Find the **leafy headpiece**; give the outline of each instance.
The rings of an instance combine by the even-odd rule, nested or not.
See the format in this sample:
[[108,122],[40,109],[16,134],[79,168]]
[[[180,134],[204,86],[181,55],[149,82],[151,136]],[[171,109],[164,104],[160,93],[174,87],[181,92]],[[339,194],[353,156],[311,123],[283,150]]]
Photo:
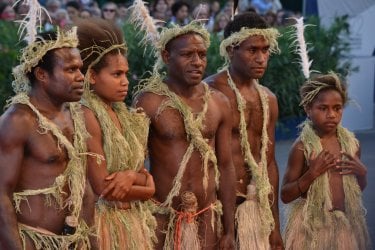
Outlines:
[[24,40],[26,40],[27,46],[21,50],[20,64],[13,69],[14,80],[12,84],[15,93],[28,92],[30,88],[30,83],[27,75],[40,61],[47,52],[54,49],[66,47],[77,47],[78,43],[78,40],[76,32],[76,27],[68,31],[57,29],[57,36],[56,40],[45,40],[37,35],[37,30],[41,25],[41,17],[43,11],[49,17],[47,11],[39,4],[38,0],[24,0],[24,4],[28,6],[29,10],[20,24],[19,31],[21,39],[24,33]]

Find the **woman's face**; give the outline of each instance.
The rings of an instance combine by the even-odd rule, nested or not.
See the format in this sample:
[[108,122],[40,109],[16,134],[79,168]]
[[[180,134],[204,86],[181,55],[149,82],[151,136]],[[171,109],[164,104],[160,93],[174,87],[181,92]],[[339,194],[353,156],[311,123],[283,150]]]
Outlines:
[[116,8],[117,8],[116,6],[112,4],[107,4],[109,5],[104,5],[103,10],[102,8],[103,17],[104,19],[109,20],[114,20],[116,16]]
[[156,3],[155,7],[155,11],[158,12],[164,13],[167,12],[168,8],[168,6],[165,0],[160,0]]
[[100,69],[99,72],[91,71],[91,76],[90,80],[91,86],[94,91],[105,103],[109,104],[113,102],[118,102],[124,100],[128,92],[128,88],[129,82],[127,76],[129,69],[128,62],[126,58],[122,54],[118,53],[119,54],[109,54],[105,56],[102,60],[106,60],[106,66]]
[[218,26],[220,30],[224,30],[224,29],[228,23],[229,22],[229,18],[225,15],[221,15],[218,21]]

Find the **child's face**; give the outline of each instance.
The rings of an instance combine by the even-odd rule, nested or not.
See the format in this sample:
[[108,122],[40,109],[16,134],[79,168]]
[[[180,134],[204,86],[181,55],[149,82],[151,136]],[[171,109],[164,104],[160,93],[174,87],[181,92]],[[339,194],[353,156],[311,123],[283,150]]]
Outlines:
[[336,131],[337,126],[340,122],[342,118],[343,108],[343,101],[341,96],[339,92],[332,89],[328,89],[320,92],[315,98],[310,105],[305,108],[306,113],[311,120],[315,129],[319,135],[323,135],[331,133]]

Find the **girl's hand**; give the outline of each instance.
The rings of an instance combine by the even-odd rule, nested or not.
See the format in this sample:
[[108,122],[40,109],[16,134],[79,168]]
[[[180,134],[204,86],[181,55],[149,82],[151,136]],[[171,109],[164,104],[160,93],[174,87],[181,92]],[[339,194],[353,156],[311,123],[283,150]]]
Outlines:
[[108,200],[123,200],[129,192],[136,178],[136,172],[131,170],[127,170],[125,171],[121,171],[113,173],[109,175],[104,179],[108,183],[104,189],[100,196],[105,199]]
[[313,151],[309,160],[308,159],[309,170],[308,170],[313,177],[315,179],[326,172],[328,170],[336,166],[337,164],[337,160],[335,156],[327,151],[328,150],[322,150],[316,157],[316,153]]
[[349,154],[345,152],[341,152],[341,153],[343,160],[337,160],[337,164],[336,168],[340,170],[340,174],[345,175],[353,174],[357,176],[358,177],[365,177],[367,174],[367,169],[363,163],[362,163],[358,157],[354,157]]

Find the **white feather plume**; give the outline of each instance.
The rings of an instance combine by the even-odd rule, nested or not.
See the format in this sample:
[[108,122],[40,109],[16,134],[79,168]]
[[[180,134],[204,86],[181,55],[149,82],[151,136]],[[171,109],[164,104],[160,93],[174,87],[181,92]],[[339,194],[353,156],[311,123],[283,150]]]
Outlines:
[[156,20],[155,20],[150,16],[148,8],[147,8],[142,0],[134,0],[134,1],[131,7],[131,20],[134,25],[139,29],[145,33],[142,42],[145,45],[148,41],[155,49],[158,39],[159,41],[159,33],[157,29],[156,22]]
[[304,28],[306,27],[303,22],[303,17],[299,17],[301,18],[292,18],[297,22],[293,25],[296,31],[295,35],[295,39],[293,43],[296,47],[296,51],[300,56],[300,64],[304,75],[306,79],[308,79],[310,75],[310,67],[312,63],[312,60],[309,60],[308,54],[307,47],[304,36]]
[[20,21],[19,32],[20,37],[24,37],[24,41],[25,39],[29,45],[30,44],[35,41],[38,32],[38,28],[41,28],[42,18],[42,14],[44,11],[49,19],[48,11],[43,7],[39,4],[38,0],[18,0],[15,4],[19,3],[19,2],[23,1],[23,4],[28,6],[30,8],[29,9],[23,20]]

